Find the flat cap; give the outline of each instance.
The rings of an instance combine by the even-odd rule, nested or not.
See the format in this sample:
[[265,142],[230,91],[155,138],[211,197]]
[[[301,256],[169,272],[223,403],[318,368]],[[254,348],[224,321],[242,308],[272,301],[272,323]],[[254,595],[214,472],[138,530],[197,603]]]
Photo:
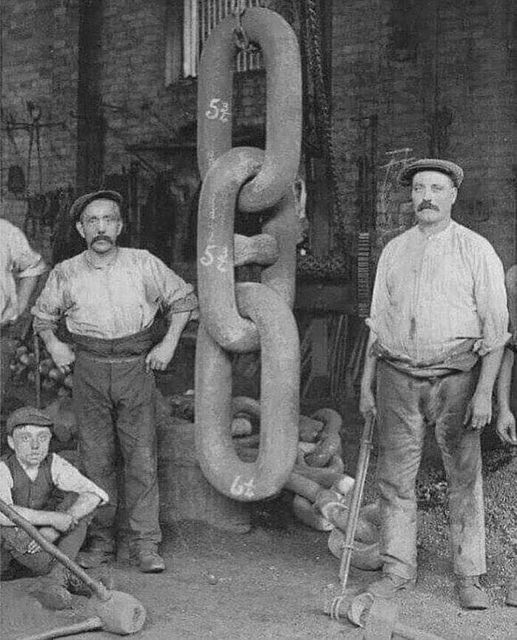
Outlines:
[[6,434],[11,435],[16,427],[28,425],[47,427],[52,431],[53,423],[52,419],[43,411],[33,407],[28,406],[24,407],[21,407],[10,414],[6,422]]
[[70,217],[73,222],[78,221],[86,206],[92,202],[99,199],[105,199],[114,201],[119,207],[122,205],[123,200],[122,196],[118,192],[111,190],[101,190],[94,192],[88,193],[81,196],[75,200],[70,209]]
[[460,166],[450,161],[440,159],[424,158],[410,163],[403,168],[399,174],[398,179],[400,184],[406,186],[410,186],[414,175],[419,172],[428,170],[441,172],[449,176],[452,180],[455,186],[459,189],[464,177],[464,172]]

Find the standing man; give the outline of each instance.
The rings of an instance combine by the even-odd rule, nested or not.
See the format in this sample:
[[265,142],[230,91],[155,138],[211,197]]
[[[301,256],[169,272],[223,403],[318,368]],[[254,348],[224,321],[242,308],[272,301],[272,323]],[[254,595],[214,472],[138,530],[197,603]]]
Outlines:
[[[506,346],[497,383],[498,416],[496,425],[497,433],[503,441],[515,446],[517,442],[516,424],[517,408],[517,370],[515,354],[517,350],[517,263],[506,272],[506,284],[512,337]],[[517,576],[515,576],[508,589],[506,600],[506,605],[517,607]]]
[[478,577],[485,572],[484,512],[481,470],[480,430],[491,421],[492,391],[507,338],[508,316],[502,264],[487,240],[452,220],[451,211],[463,178],[463,170],[452,162],[436,159],[421,159],[407,165],[400,174],[400,183],[410,187],[417,224],[388,243],[379,260],[368,322],[370,333],[361,387],[360,408],[363,415],[377,414],[379,451],[378,471],[381,517],[381,547],[384,577],[367,589],[376,597],[391,598],[397,591],[414,586],[417,571],[415,482],[422,456],[425,428],[433,424],[449,484],[450,540],[456,584],[461,606],[468,609],[485,609],[490,605]]
[[26,309],[31,296],[35,289],[39,278],[47,269],[42,257],[31,248],[23,232],[17,227],[4,219],[0,218],[0,344],[1,348],[0,395],[0,407],[10,375],[10,362],[16,342],[15,338],[16,324]]
[[[113,191],[100,191],[80,196],[71,207],[71,216],[87,247],[84,252],[57,265],[51,273],[45,287],[33,308],[35,330],[41,335],[56,365],[65,375],[73,368],[73,397],[79,436],[79,446],[84,473],[108,493],[111,503],[98,510],[90,531],[91,548],[81,559],[83,566],[95,566],[112,558],[115,550],[115,522],[117,499],[117,452],[119,446],[124,464],[124,498],[127,511],[132,559],[143,573],[163,572],[165,565],[157,550],[160,540],[156,437],[154,417],[155,397],[154,370],[164,370],[172,358],[182,331],[197,303],[193,288],[146,250],[117,247],[117,239],[122,229],[120,194]],[[159,308],[168,312],[169,326],[165,336],[155,347],[151,327]],[[56,337],[57,322],[64,317],[72,346]]]

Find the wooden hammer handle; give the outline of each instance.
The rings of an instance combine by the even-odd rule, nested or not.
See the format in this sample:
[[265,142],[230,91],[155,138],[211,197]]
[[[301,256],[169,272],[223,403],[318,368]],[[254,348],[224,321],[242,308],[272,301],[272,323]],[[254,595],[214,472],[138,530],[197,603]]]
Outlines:
[[106,601],[111,597],[111,594],[101,582],[94,579],[76,563],[53,544],[43,537],[33,525],[9,505],[0,499],[0,511],[16,525],[22,529],[46,551],[83,581],[86,585],[92,589],[101,600]]
[[68,636],[84,632],[96,630],[103,627],[103,621],[98,617],[96,616],[80,622],[56,628],[21,638],[20,640],[52,640],[56,638]]

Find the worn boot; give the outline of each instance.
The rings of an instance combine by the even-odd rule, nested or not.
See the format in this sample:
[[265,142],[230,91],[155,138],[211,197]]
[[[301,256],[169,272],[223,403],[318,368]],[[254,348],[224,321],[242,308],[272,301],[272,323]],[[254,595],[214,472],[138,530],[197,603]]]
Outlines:
[[76,561],[82,567],[86,569],[95,568],[111,562],[115,559],[114,550],[114,544],[110,545],[97,545],[93,544],[87,551],[82,551],[78,553]]
[[383,577],[369,585],[366,592],[377,598],[390,599],[394,597],[396,593],[402,590],[410,590],[414,588],[415,583],[415,579],[405,578],[392,573],[384,573]]
[[92,590],[77,576],[73,572],[68,572],[67,581],[67,587],[70,592],[75,595],[90,597],[92,594]]
[[[97,568],[90,569],[88,573],[93,579],[101,583],[105,587],[110,590],[113,590],[115,583],[112,570],[110,565],[103,565]],[[90,597],[92,594],[92,589],[88,586],[77,576],[72,572],[68,572],[67,581],[68,589],[72,594]]]
[[144,573],[162,573],[165,569],[165,563],[162,557],[158,554],[157,545],[148,545],[144,546],[138,546],[134,548],[132,556],[132,563],[138,565],[139,570]]
[[54,610],[59,610],[71,608],[72,604],[72,596],[70,592],[67,588],[68,581],[67,572],[64,568],[56,567],[47,575],[39,578],[31,592],[43,607]]
[[489,600],[487,595],[481,586],[479,580],[479,576],[458,576],[456,579],[456,586],[458,593],[460,604],[462,608],[472,610],[483,610],[489,608]]

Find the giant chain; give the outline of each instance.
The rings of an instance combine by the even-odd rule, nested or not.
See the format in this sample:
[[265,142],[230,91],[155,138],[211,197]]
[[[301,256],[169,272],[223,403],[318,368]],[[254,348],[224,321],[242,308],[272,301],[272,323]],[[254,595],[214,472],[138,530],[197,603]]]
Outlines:
[[[301,68],[296,36],[286,21],[271,10],[251,7],[240,16],[236,26],[235,18],[224,19],[211,34],[201,55],[198,91],[198,162],[202,181],[198,217],[197,262],[200,321],[196,352],[196,450],[201,469],[212,485],[231,498],[243,501],[261,500],[278,493],[285,483],[297,458],[300,360],[298,331],[292,311],[294,297],[298,227],[296,201],[293,186],[299,168],[301,137]],[[266,151],[249,147],[232,147],[232,70],[237,48],[237,36],[258,44],[262,51],[266,70],[267,90]],[[244,462],[238,456],[231,439],[232,405],[232,354],[259,351],[261,355],[261,414],[259,454],[255,463]],[[240,212],[261,214],[265,221],[260,235],[249,237],[234,235],[234,216]],[[262,265],[261,282],[235,283],[234,266],[252,263]]]

